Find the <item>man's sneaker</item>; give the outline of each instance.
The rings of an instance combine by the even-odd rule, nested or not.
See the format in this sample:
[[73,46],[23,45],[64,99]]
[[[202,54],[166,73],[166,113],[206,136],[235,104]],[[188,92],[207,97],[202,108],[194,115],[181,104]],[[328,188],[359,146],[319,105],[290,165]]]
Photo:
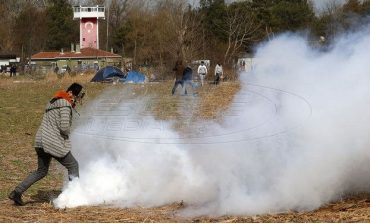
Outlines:
[[13,190],[9,195],[8,198],[11,200],[13,200],[15,204],[19,206],[23,206],[24,205],[24,201],[23,203],[21,196],[22,196],[22,194],[17,192]]

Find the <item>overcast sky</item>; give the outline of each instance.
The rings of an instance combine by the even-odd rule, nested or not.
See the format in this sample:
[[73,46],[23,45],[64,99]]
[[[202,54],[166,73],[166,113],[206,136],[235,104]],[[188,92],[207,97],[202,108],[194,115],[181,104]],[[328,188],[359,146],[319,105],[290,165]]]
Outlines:
[[338,5],[343,5],[343,4],[348,1],[346,0],[310,0],[314,3],[314,7],[316,12],[320,12],[321,11],[329,6],[334,4],[340,6]]
[[[344,4],[347,0],[311,0],[314,4],[314,8],[316,12],[317,13],[318,13],[324,9],[329,5],[335,4],[336,5],[340,5]],[[199,0],[188,0],[189,3],[195,6],[198,6],[199,4]],[[230,2],[237,1],[239,0],[225,0],[225,2]]]

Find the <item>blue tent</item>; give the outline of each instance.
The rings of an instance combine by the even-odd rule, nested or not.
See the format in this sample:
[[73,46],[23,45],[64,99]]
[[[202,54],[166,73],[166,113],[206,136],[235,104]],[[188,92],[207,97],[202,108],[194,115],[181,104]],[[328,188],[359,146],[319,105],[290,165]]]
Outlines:
[[91,81],[91,82],[95,82],[108,81],[112,80],[112,78],[116,77],[120,79],[123,78],[125,78],[125,74],[118,68],[113,66],[106,66],[98,71]]
[[92,82],[113,81],[111,80],[117,78],[120,82],[137,83],[143,83],[145,80],[145,75],[136,71],[131,70],[126,74],[123,73],[119,68],[112,66],[108,66],[99,70],[96,74],[91,81]]
[[127,75],[124,79],[123,81],[125,82],[134,83],[143,83],[145,80],[145,75],[141,73],[136,71],[130,70]]

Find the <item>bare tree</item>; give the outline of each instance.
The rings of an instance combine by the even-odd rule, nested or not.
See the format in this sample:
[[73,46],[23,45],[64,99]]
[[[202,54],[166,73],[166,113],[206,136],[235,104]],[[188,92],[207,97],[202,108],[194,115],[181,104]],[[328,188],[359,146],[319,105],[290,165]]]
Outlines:
[[22,63],[26,63],[25,59],[27,58],[30,59],[31,55],[37,51],[44,48],[44,46],[48,37],[46,32],[45,15],[45,11],[41,10],[33,4],[27,4],[22,10],[16,19],[14,25],[13,30],[15,34],[14,39],[14,45],[17,49],[21,49],[21,55]]
[[134,64],[146,62],[152,59],[153,54],[154,56],[153,47],[157,45],[154,42],[153,33],[155,28],[153,25],[154,21],[149,9],[150,1],[144,0],[137,0],[131,2],[125,16],[126,18],[119,23],[119,27],[115,28],[121,28],[125,29],[123,39],[121,38],[116,39],[116,45],[118,41],[126,41],[120,44],[125,45],[125,51],[127,51],[125,54],[133,56],[133,62]]
[[112,0],[109,6],[109,22],[110,28],[118,27],[122,21],[123,21],[129,7],[129,3],[133,0]]
[[224,30],[227,35],[227,45],[224,56],[224,64],[230,64],[232,60],[236,55],[238,53],[245,47],[249,44],[257,40],[257,34],[256,36],[257,31],[260,27],[260,24],[256,20],[251,12],[245,14],[246,11],[239,7],[237,8],[228,8],[227,12],[226,21],[227,27],[226,25],[226,30]]
[[158,11],[160,11],[158,14],[158,21],[161,21],[159,29],[158,30],[163,34],[160,36],[163,49],[173,57],[180,57],[185,60],[189,61],[193,59],[200,54],[202,43],[201,38],[202,34],[201,29],[201,20],[197,14],[193,11],[191,9],[187,1],[181,0],[175,1],[161,1],[158,5]]
[[26,1],[14,0],[3,0],[0,5],[0,12],[2,19],[1,25],[0,28],[0,51],[5,52],[10,52],[15,50],[14,47],[14,40],[13,36],[14,32],[13,28],[14,26],[15,20],[17,16],[24,6],[25,2]]
[[343,17],[343,12],[340,1],[336,0],[332,0],[334,1],[328,2],[326,3],[324,7],[320,13],[320,17],[319,18],[324,21],[325,21],[325,34],[323,34],[328,41],[326,42],[329,42],[339,33],[343,31],[342,29]]

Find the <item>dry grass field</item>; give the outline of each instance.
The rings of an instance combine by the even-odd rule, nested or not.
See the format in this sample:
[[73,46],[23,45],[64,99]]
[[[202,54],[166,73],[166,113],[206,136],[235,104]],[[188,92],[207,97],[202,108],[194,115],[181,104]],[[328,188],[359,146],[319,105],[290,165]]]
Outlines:
[[[290,212],[278,214],[269,214],[258,216],[226,216],[218,218],[204,217],[193,219],[180,219],[175,216],[186,204],[179,202],[156,208],[144,208],[140,207],[128,209],[120,209],[104,206],[83,207],[59,210],[53,208],[49,201],[60,193],[63,177],[59,168],[53,160],[48,176],[30,188],[23,196],[28,205],[20,207],[15,206],[7,199],[7,195],[28,173],[36,168],[36,160],[32,145],[36,131],[40,123],[45,105],[56,90],[65,89],[71,82],[78,81],[85,85],[88,93],[86,99],[87,104],[106,88],[117,87],[110,84],[88,83],[92,76],[66,77],[62,79],[52,78],[47,78],[40,80],[34,80],[24,77],[18,77],[11,79],[7,77],[0,77],[0,208],[0,222],[370,222],[370,194],[358,194],[324,206],[317,210],[308,212]],[[234,95],[240,87],[238,83],[227,82],[219,86],[207,85],[199,90],[199,95],[202,105],[197,112],[203,115],[203,118],[216,119],[218,114],[228,107]],[[170,93],[173,82],[169,81],[157,84],[134,85],[133,89],[139,92],[143,89],[148,93],[160,95],[166,105],[171,98]],[[165,118],[162,112],[157,114],[157,118]],[[118,87],[127,87],[123,85]]]

